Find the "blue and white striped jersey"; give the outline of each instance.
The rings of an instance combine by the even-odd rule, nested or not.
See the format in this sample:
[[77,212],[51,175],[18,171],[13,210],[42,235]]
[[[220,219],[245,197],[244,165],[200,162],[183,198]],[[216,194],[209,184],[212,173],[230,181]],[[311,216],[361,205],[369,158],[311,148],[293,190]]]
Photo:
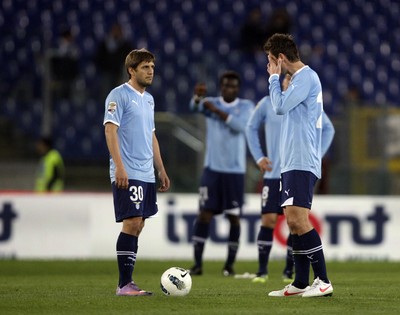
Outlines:
[[[256,162],[265,156],[260,143],[259,131],[262,126],[264,126],[264,128],[267,152],[266,153],[272,164],[272,170],[269,172],[265,172],[264,178],[273,179],[279,179],[281,174],[280,155],[280,146],[282,115],[278,115],[274,112],[269,95],[265,96],[257,105],[248,123],[246,130],[246,135],[249,149],[253,157]],[[329,148],[334,136],[334,127],[328,116],[323,111],[322,128],[322,156],[324,156]]]
[[317,73],[307,66],[305,66],[292,75],[291,81],[287,90],[283,94],[281,87],[278,74],[271,75],[269,79],[270,84],[269,87],[271,101],[274,111],[279,115],[283,115],[281,131],[281,142],[280,146],[281,168],[282,173],[293,170],[311,171],[316,177],[321,178],[321,166],[322,150],[321,146],[322,130],[322,118],[323,108],[322,87]]
[[[155,182],[155,176],[153,162],[153,131],[155,130],[154,115],[154,100],[151,94],[147,92],[141,93],[126,82],[112,90],[106,98],[105,105],[104,125],[109,122],[119,126],[118,133],[120,152],[123,163],[129,179],[134,179],[146,182]],[[110,154],[110,178],[112,183],[115,179],[114,177],[115,171],[115,164]]]
[[[196,106],[193,98],[190,103],[191,110],[202,112],[206,117],[206,150],[204,166],[214,171],[221,172],[243,174],[246,172],[246,144],[245,129],[249,118],[254,108],[254,103],[249,100],[238,98],[230,103],[226,103],[222,97],[207,97]],[[222,121],[219,117],[205,109],[203,105],[205,101],[211,101],[216,107],[229,114],[227,121]]]

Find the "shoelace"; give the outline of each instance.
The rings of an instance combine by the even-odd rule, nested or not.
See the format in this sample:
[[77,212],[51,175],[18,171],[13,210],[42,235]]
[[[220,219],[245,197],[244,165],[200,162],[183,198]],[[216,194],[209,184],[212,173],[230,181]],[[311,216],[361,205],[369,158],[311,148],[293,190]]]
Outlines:
[[310,289],[314,289],[314,288],[318,287],[319,283],[320,285],[320,281],[321,280],[318,279],[314,280],[313,284],[312,284]]
[[131,286],[134,290],[139,291],[141,291],[140,287],[139,289],[138,286],[133,282],[131,282]]

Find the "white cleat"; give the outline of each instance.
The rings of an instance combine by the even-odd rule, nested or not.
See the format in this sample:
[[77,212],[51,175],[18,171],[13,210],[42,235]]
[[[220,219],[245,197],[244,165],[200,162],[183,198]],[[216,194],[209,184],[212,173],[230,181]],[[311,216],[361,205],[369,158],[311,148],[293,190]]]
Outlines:
[[306,288],[302,289],[300,289],[296,287],[291,284],[289,284],[282,289],[278,291],[271,291],[268,295],[268,296],[275,297],[300,297],[311,287],[307,286]]
[[301,296],[304,297],[317,297],[328,296],[332,296],[333,292],[333,287],[331,283],[332,282],[326,283],[324,282],[317,277],[314,281],[310,288]]
[[237,279],[254,279],[257,275],[253,273],[246,272],[242,274],[238,274],[234,275],[234,278]]

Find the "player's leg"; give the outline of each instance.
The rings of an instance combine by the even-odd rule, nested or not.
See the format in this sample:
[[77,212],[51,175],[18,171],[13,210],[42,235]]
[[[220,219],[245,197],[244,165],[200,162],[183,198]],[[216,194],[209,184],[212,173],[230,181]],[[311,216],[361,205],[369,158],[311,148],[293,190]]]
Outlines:
[[325,260],[321,240],[319,235],[315,229],[313,229],[308,232],[299,236],[299,240],[302,244],[306,244],[304,247],[306,251],[304,255],[306,256],[313,269],[314,275],[314,281],[310,289],[306,291],[303,295],[303,297],[309,297],[328,296],[332,295],[333,289],[332,285],[328,278],[327,273]]
[[[296,179],[295,196],[292,202],[293,206],[287,206],[286,211],[292,212],[288,217],[288,223],[293,236],[293,251],[295,262],[296,274],[294,284],[307,281],[308,285],[309,269],[309,265],[313,268],[315,280],[310,290],[303,294],[304,297],[321,296],[331,295],[333,290],[332,286],[327,275],[326,267],[322,243],[319,235],[312,225],[309,219],[309,212],[311,208],[313,192],[317,178],[310,172],[296,171],[294,175]],[[297,276],[297,265],[299,261],[308,266],[307,280],[304,275]],[[319,290],[321,287],[322,291]]]
[[309,276],[310,262],[305,254],[307,245],[302,242],[300,235],[308,232],[313,229],[311,224],[308,219],[309,209],[303,207],[293,206],[286,206],[285,213],[290,231],[292,235],[293,257],[294,257],[295,269],[296,275],[293,284],[296,287],[302,289],[307,287],[309,283]]
[[[308,286],[309,272],[309,267],[312,266],[315,278],[312,286],[301,296],[306,297],[328,296],[333,294],[333,288],[327,276],[326,267],[321,240],[316,230],[312,226],[308,218],[308,209],[297,207],[288,207],[287,211],[291,212],[302,213],[301,217],[294,215],[288,215],[288,220],[292,220],[291,229],[295,234],[292,235],[293,239],[293,250],[295,265],[295,269],[296,273],[293,285],[298,288],[302,288],[306,282]],[[303,222],[303,224],[292,224],[296,220],[299,222]]]
[[258,254],[259,268],[255,278],[251,281],[256,282],[266,282],[268,275],[268,267],[270,251],[271,251],[273,243],[273,232],[276,225],[278,214],[283,214],[282,209],[280,206],[280,198],[279,193],[280,179],[264,179],[264,183],[261,196],[261,224],[257,239]]
[[309,213],[311,206],[314,186],[316,181],[316,176],[309,172],[299,171],[291,171],[282,174],[282,196],[283,204],[287,221],[292,237],[293,252],[295,267],[295,279],[293,283],[282,290],[278,291],[274,291],[269,294],[272,296],[280,296],[291,295],[290,290],[296,295],[307,296],[317,296],[309,294],[309,275],[310,263],[312,263],[314,271],[317,277],[324,277],[323,281],[318,278],[317,287],[312,290],[314,292],[320,288],[320,283],[326,283],[329,288],[322,292],[319,296],[331,294],[333,290],[326,276],[326,270],[324,257],[320,237],[313,227],[309,219]]
[[300,171],[290,171],[282,174],[282,204],[285,208],[285,213],[287,222],[290,232],[292,235],[292,243],[295,266],[295,278],[293,284],[296,288],[303,289],[309,285],[309,274],[310,264],[306,255],[304,255],[307,249],[308,245],[303,242],[300,236],[314,229],[309,219],[309,213],[311,206],[314,186],[317,179],[312,173]]
[[213,216],[214,215],[212,211],[203,209],[205,210],[201,210],[197,217],[194,224],[194,230],[192,239],[194,252],[194,266],[190,270],[191,275],[202,275],[203,255],[204,249],[206,241],[209,235],[210,224]]
[[219,199],[220,191],[221,187],[220,182],[220,174],[205,168],[203,172],[199,189],[199,213],[194,225],[194,230],[192,238],[194,253],[194,258],[195,264],[190,270],[191,275],[202,275],[203,254],[205,246],[205,243],[209,235],[209,231],[212,218],[215,214],[222,213],[215,209],[221,209]]
[[[139,289],[133,281],[132,276],[136,261],[138,249],[138,239],[141,232],[144,227],[145,219],[157,213],[156,196],[156,188],[154,183],[146,183],[134,180],[129,180],[129,186],[134,188],[128,190],[118,189],[113,184],[114,204],[117,223],[122,221],[122,229],[116,244],[117,259],[119,272],[119,282],[116,294],[118,295],[135,296],[150,295],[153,293]],[[131,193],[140,189],[142,193],[134,195]],[[132,199],[136,197],[141,198],[136,202],[132,202]]]
[[286,203],[285,213],[288,225],[291,233],[292,233],[293,245],[293,250],[295,266],[295,278],[294,282],[288,285],[282,289],[277,291],[272,291],[267,295],[274,297],[281,297],[296,296],[301,297],[309,288],[308,283],[309,271],[310,265],[305,255],[300,255],[300,251],[303,245],[298,241],[298,235],[294,234],[305,228],[304,224],[308,221],[303,217],[305,216],[307,217],[309,209],[295,206],[288,206]]
[[294,264],[293,252],[292,243],[292,235],[289,233],[286,244],[287,244],[286,262],[285,267],[283,271],[283,275],[282,277],[284,282],[289,283],[293,282]]
[[122,229],[117,240],[116,246],[118,266],[119,272],[119,282],[118,286],[121,288],[132,281],[132,275],[136,261],[137,252],[138,248],[138,238],[143,226],[144,221],[142,217],[135,217],[124,219],[122,225]]
[[240,219],[238,215],[227,214],[226,216],[230,223],[230,229],[228,243],[228,252],[226,261],[224,265],[223,271],[223,275],[227,276],[231,276],[235,274],[234,271],[233,266],[235,262],[239,246],[240,230]]
[[251,281],[256,282],[260,282],[264,283],[268,277],[268,267],[269,257],[273,242],[273,233],[277,218],[277,213],[266,213],[261,216],[261,224],[257,239],[258,257],[258,261],[259,265],[258,270],[255,278]]
[[224,276],[231,276],[235,275],[233,266],[235,262],[239,246],[240,234],[240,219],[244,198],[244,174],[233,174],[221,173],[221,194],[220,199],[225,216],[230,220],[230,230],[228,242],[228,254],[222,271]]

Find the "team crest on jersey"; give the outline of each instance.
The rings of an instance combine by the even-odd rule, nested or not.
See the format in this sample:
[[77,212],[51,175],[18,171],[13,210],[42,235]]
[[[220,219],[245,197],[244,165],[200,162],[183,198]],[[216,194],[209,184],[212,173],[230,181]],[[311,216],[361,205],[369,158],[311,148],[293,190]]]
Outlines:
[[109,113],[114,114],[115,112],[117,107],[117,103],[115,102],[109,102],[108,107],[108,111]]
[[152,101],[148,101],[149,104],[154,111],[154,102]]

